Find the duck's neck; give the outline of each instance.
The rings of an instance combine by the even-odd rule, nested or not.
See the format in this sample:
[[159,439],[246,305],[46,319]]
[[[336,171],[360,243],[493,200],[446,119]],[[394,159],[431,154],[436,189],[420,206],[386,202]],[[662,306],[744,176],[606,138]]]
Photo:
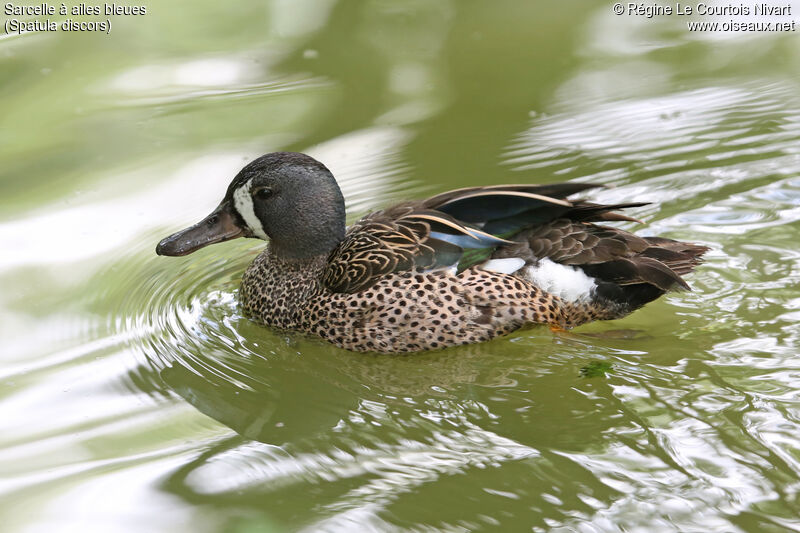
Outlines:
[[329,237],[324,237],[319,240],[311,241],[282,239],[280,240],[271,239],[268,247],[270,255],[279,260],[295,262],[312,262],[317,261],[320,257],[326,260],[331,251],[338,245],[341,240],[338,236],[331,236]]
[[300,271],[306,273],[317,273],[321,274],[325,267],[330,251],[319,253],[298,255],[295,251],[289,251],[279,246],[274,241],[269,243],[264,253],[268,256],[270,263],[279,264],[283,270],[294,272]]

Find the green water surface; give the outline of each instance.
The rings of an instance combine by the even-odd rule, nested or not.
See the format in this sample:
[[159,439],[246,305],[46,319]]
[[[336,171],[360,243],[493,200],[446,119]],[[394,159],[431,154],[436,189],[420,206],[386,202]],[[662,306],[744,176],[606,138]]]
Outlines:
[[[530,2],[517,0],[273,0],[258,2],[152,1],[143,16],[114,17],[110,34],[67,32],[0,34],[0,530],[4,532],[238,532],[309,531],[800,532],[800,40],[797,33],[689,32],[683,17],[614,15],[611,1]],[[563,335],[535,328],[490,343],[410,356],[352,354],[317,341],[260,328],[242,316],[235,300],[242,271],[264,244],[248,239],[217,245],[182,259],[155,256],[158,239],[202,218],[219,202],[231,177],[248,159],[276,149],[309,152],[331,168],[346,194],[350,219],[389,202],[471,185],[582,180],[611,186],[590,195],[601,202],[653,202],[629,213],[645,222],[620,224],[639,233],[689,240],[712,247],[705,264],[689,277],[693,292],[674,293],[623,320],[588,325]]]

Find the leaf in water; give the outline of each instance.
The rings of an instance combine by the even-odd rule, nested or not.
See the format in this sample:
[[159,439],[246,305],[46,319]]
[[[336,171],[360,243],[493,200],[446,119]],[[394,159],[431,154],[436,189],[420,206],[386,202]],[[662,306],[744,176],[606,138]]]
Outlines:
[[580,369],[581,377],[587,378],[604,377],[607,372],[611,370],[613,366],[611,363],[603,361],[593,361]]

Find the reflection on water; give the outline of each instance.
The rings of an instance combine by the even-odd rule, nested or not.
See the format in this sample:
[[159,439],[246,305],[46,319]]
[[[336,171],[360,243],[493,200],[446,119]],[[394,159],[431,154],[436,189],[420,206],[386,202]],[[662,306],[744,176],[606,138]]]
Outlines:
[[[307,530],[764,531],[800,530],[798,500],[800,260],[796,239],[800,209],[800,103],[792,66],[798,58],[793,35],[712,36],[686,33],[674,19],[615,17],[606,5],[426,2],[276,2],[242,7],[196,2],[191,12],[166,4],[99,45],[85,36],[27,36],[0,40],[5,65],[0,75],[0,246],[8,252],[0,256],[0,495],[4,530],[171,531]],[[641,234],[669,236],[710,245],[709,260],[689,279],[695,291],[673,294],[620,322],[588,325],[563,336],[533,328],[486,344],[410,356],[379,356],[344,352],[317,340],[261,328],[242,316],[236,302],[241,272],[261,248],[255,241],[227,243],[169,261],[152,254],[157,238],[210,212],[234,173],[251,157],[276,149],[304,150],[327,163],[342,184],[351,218],[390,201],[481,183],[586,180],[610,186],[591,195],[604,202],[652,201],[631,213],[645,224],[624,223]]]

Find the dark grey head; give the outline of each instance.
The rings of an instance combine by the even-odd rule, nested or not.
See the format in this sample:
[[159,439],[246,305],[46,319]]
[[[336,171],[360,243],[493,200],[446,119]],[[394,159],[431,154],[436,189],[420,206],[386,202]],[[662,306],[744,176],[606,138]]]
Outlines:
[[288,152],[276,152],[262,156],[245,166],[232,181],[222,202],[210,215],[197,224],[163,239],[156,248],[157,254],[173,256],[189,254],[207,245],[239,237],[252,237],[271,240],[274,253],[285,258],[306,258],[328,253],[343,239],[345,230],[345,213],[343,196],[332,174],[323,164],[304,154]]

